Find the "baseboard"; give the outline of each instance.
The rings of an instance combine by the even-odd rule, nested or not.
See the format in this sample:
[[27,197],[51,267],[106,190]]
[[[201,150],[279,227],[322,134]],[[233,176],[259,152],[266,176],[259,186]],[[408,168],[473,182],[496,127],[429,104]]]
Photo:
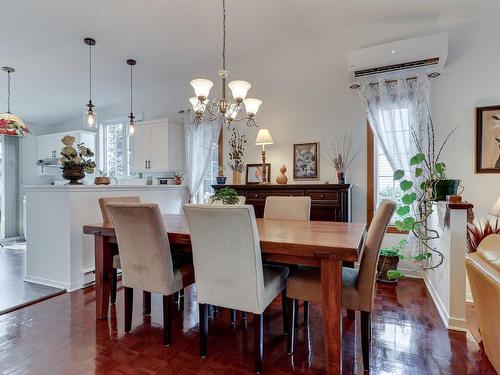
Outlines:
[[84,286],[80,283],[68,283],[50,279],[46,278],[39,277],[26,275],[24,278],[24,281],[36,284],[43,285],[56,288],[63,289],[69,292],[71,292],[82,288]]

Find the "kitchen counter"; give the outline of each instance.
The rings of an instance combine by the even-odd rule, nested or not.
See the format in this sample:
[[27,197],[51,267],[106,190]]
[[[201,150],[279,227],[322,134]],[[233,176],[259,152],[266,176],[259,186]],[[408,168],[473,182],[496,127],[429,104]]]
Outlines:
[[49,185],[23,186],[26,197],[26,237],[27,241],[26,262],[26,281],[64,289],[71,291],[81,288],[94,280],[94,245],[92,236],[84,235],[81,230],[84,224],[103,222],[97,200],[102,197],[131,196],[139,196],[143,202],[152,202],[157,203],[164,214],[181,214],[183,205],[188,201],[188,187],[180,185]]

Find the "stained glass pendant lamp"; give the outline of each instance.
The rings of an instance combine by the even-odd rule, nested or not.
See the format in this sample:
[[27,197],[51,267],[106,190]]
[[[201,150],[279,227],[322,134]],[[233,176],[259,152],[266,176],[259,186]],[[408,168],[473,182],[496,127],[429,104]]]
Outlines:
[[84,38],[84,42],[89,48],[89,101],[87,105],[88,109],[84,112],[84,126],[91,129],[97,129],[97,115],[93,109],[95,107],[92,102],[92,47],[95,46],[96,42],[93,38]]
[[17,136],[26,136],[30,134],[30,132],[20,117],[10,112],[11,108],[10,106],[11,92],[11,81],[10,74],[16,71],[11,67],[3,67],[2,69],[7,73],[8,79],[7,90],[8,88],[7,103],[7,112],[3,113],[0,113],[0,135]]

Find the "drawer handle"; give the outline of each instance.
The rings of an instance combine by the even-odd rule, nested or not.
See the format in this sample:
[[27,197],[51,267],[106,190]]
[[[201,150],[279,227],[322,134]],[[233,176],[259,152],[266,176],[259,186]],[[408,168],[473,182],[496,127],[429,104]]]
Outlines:
[[254,197],[257,198],[260,196],[257,194],[256,193]]
[[322,195],[320,196],[322,199],[325,198],[324,194],[320,194]]

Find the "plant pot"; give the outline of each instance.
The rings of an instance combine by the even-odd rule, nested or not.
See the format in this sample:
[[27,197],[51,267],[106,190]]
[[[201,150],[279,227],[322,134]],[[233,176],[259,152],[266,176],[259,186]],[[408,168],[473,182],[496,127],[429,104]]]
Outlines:
[[378,279],[380,281],[388,283],[397,283],[397,280],[389,280],[387,276],[387,271],[392,270],[397,270],[398,265],[399,261],[399,256],[382,256],[382,254],[379,258],[377,267]]
[[233,185],[240,185],[241,183],[241,172],[235,171],[233,171],[233,182],[232,180]]
[[65,179],[71,181],[67,184],[72,185],[81,185],[81,184],[78,180],[84,179],[85,175],[83,166],[75,165],[69,165],[71,166],[67,166],[63,167],[63,171],[62,176]]
[[338,184],[345,184],[345,176],[343,172],[337,172],[338,182]]
[[218,176],[217,178],[216,176],[216,181],[218,185],[224,185],[226,182],[226,177],[224,176]]
[[458,189],[460,184],[460,180],[456,179],[448,179],[444,180],[440,180],[436,183],[435,188],[435,201],[445,201],[448,195],[457,195]]
[[94,180],[94,184],[97,185],[109,185],[110,183],[110,178],[106,176],[99,176],[101,177],[96,177]]

